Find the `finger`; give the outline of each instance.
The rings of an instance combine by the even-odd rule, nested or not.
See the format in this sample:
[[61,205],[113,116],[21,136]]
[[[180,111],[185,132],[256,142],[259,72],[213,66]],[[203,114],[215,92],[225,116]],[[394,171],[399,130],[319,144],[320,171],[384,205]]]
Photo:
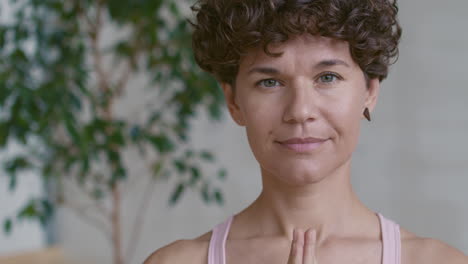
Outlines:
[[303,264],[316,264],[315,245],[316,247],[316,231],[311,229],[308,229],[305,234],[304,236],[303,257]]
[[297,230],[295,229],[293,229],[293,239],[291,243],[290,252],[288,259],[288,260],[287,264],[294,264],[296,260],[295,260],[297,253],[296,255],[297,242],[296,244],[297,238]]
[[304,232],[299,229],[294,229],[293,234],[293,240],[291,245],[290,256],[289,254],[288,264],[302,264],[303,250],[303,240]]

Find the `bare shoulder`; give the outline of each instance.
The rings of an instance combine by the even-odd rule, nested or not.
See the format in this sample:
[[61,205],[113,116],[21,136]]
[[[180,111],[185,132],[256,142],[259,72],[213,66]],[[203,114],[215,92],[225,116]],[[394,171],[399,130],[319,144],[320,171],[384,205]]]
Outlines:
[[167,245],[159,249],[154,252],[145,260],[143,264],[165,264],[169,263],[171,264],[186,263],[203,264],[207,263],[207,255],[209,243],[209,240],[211,236],[211,231],[199,237],[194,239],[190,239],[178,240]]
[[402,263],[405,264],[421,263],[428,264],[438,264],[442,263],[447,264],[468,264],[468,257],[464,253],[442,241],[432,238],[420,237],[400,227],[402,242]]

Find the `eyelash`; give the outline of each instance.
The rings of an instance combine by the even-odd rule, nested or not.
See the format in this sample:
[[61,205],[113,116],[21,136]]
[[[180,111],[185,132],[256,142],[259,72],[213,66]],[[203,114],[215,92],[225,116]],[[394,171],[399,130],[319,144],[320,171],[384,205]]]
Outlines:
[[332,83],[337,80],[343,80],[343,78],[338,74],[331,72],[326,72],[322,74],[318,77],[319,81],[322,77],[327,76],[331,76],[335,78],[336,78],[336,79],[330,82],[322,82],[326,84]]
[[[266,88],[270,88],[275,87],[279,85],[281,85],[281,81],[280,83],[278,80],[271,78],[267,78],[269,79],[263,79],[259,81],[255,84],[257,86],[261,86]],[[277,82],[278,85],[272,86],[266,86],[261,84],[267,81],[273,81]]]
[[[263,79],[259,81],[254,85],[259,86],[261,86],[265,88],[270,88],[282,85],[280,81],[277,80],[272,78],[267,78],[269,79]],[[331,76],[335,78],[337,78],[332,81],[328,82],[325,81],[321,83],[328,84],[335,82],[337,80],[343,80],[343,78],[338,74],[331,72],[326,72],[317,77],[318,80],[326,76]],[[262,85],[262,83],[266,82],[267,81],[273,81],[277,82],[277,85],[271,86]]]

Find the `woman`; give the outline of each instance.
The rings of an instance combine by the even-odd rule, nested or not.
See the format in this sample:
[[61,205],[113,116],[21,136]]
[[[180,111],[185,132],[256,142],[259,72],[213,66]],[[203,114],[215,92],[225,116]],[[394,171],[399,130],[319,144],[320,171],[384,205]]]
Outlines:
[[238,125],[245,127],[250,146],[261,168],[263,191],[250,206],[215,227],[212,231],[192,240],[180,240],[158,250],[147,259],[146,264],[182,263],[209,264],[257,263],[282,264],[342,263],[351,264],[399,264],[432,263],[467,264],[468,260],[461,252],[437,240],[418,237],[380,214],[372,211],[361,202],[353,191],[350,181],[351,156],[357,145],[361,119],[371,120],[370,114],[376,105],[381,81],[386,78],[389,66],[397,55],[401,29],[397,21],[397,5],[387,0],[202,0],[194,9],[197,13],[193,41],[196,60],[203,69],[213,74],[221,84],[231,116]]

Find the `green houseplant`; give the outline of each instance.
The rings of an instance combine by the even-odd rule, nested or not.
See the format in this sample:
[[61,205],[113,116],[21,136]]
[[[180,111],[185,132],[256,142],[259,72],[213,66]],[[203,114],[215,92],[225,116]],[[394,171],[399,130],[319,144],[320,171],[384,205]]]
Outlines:
[[[41,175],[49,191],[46,196],[30,200],[18,213],[3,221],[4,231],[10,231],[18,219],[36,219],[45,224],[56,206],[69,206],[75,208],[79,216],[92,222],[109,226],[101,229],[112,241],[114,264],[129,263],[133,250],[122,250],[121,217],[121,191],[130,175],[124,153],[133,150],[150,170],[154,183],[172,177],[178,179],[168,203],[175,204],[187,188],[197,191],[205,202],[223,203],[222,191],[215,186],[226,174],[222,168],[209,175],[200,168],[203,163],[215,161],[210,151],[193,149],[190,145],[190,120],[200,111],[206,110],[213,119],[221,119],[222,93],[213,79],[197,68],[191,52],[190,25],[181,12],[189,3],[172,0],[11,0],[12,20],[0,24],[0,149],[12,142],[22,145],[24,150],[2,158],[3,173],[9,180],[9,187],[12,191],[22,182],[18,178],[22,171],[29,170]],[[101,223],[97,222],[78,206],[72,205],[63,190],[65,181],[72,182],[90,199],[101,216]],[[146,88],[143,98],[131,116],[124,116],[120,102],[135,91],[135,87]],[[140,222],[136,221],[135,232],[130,238],[136,240]],[[147,193],[151,195],[151,187]]]

